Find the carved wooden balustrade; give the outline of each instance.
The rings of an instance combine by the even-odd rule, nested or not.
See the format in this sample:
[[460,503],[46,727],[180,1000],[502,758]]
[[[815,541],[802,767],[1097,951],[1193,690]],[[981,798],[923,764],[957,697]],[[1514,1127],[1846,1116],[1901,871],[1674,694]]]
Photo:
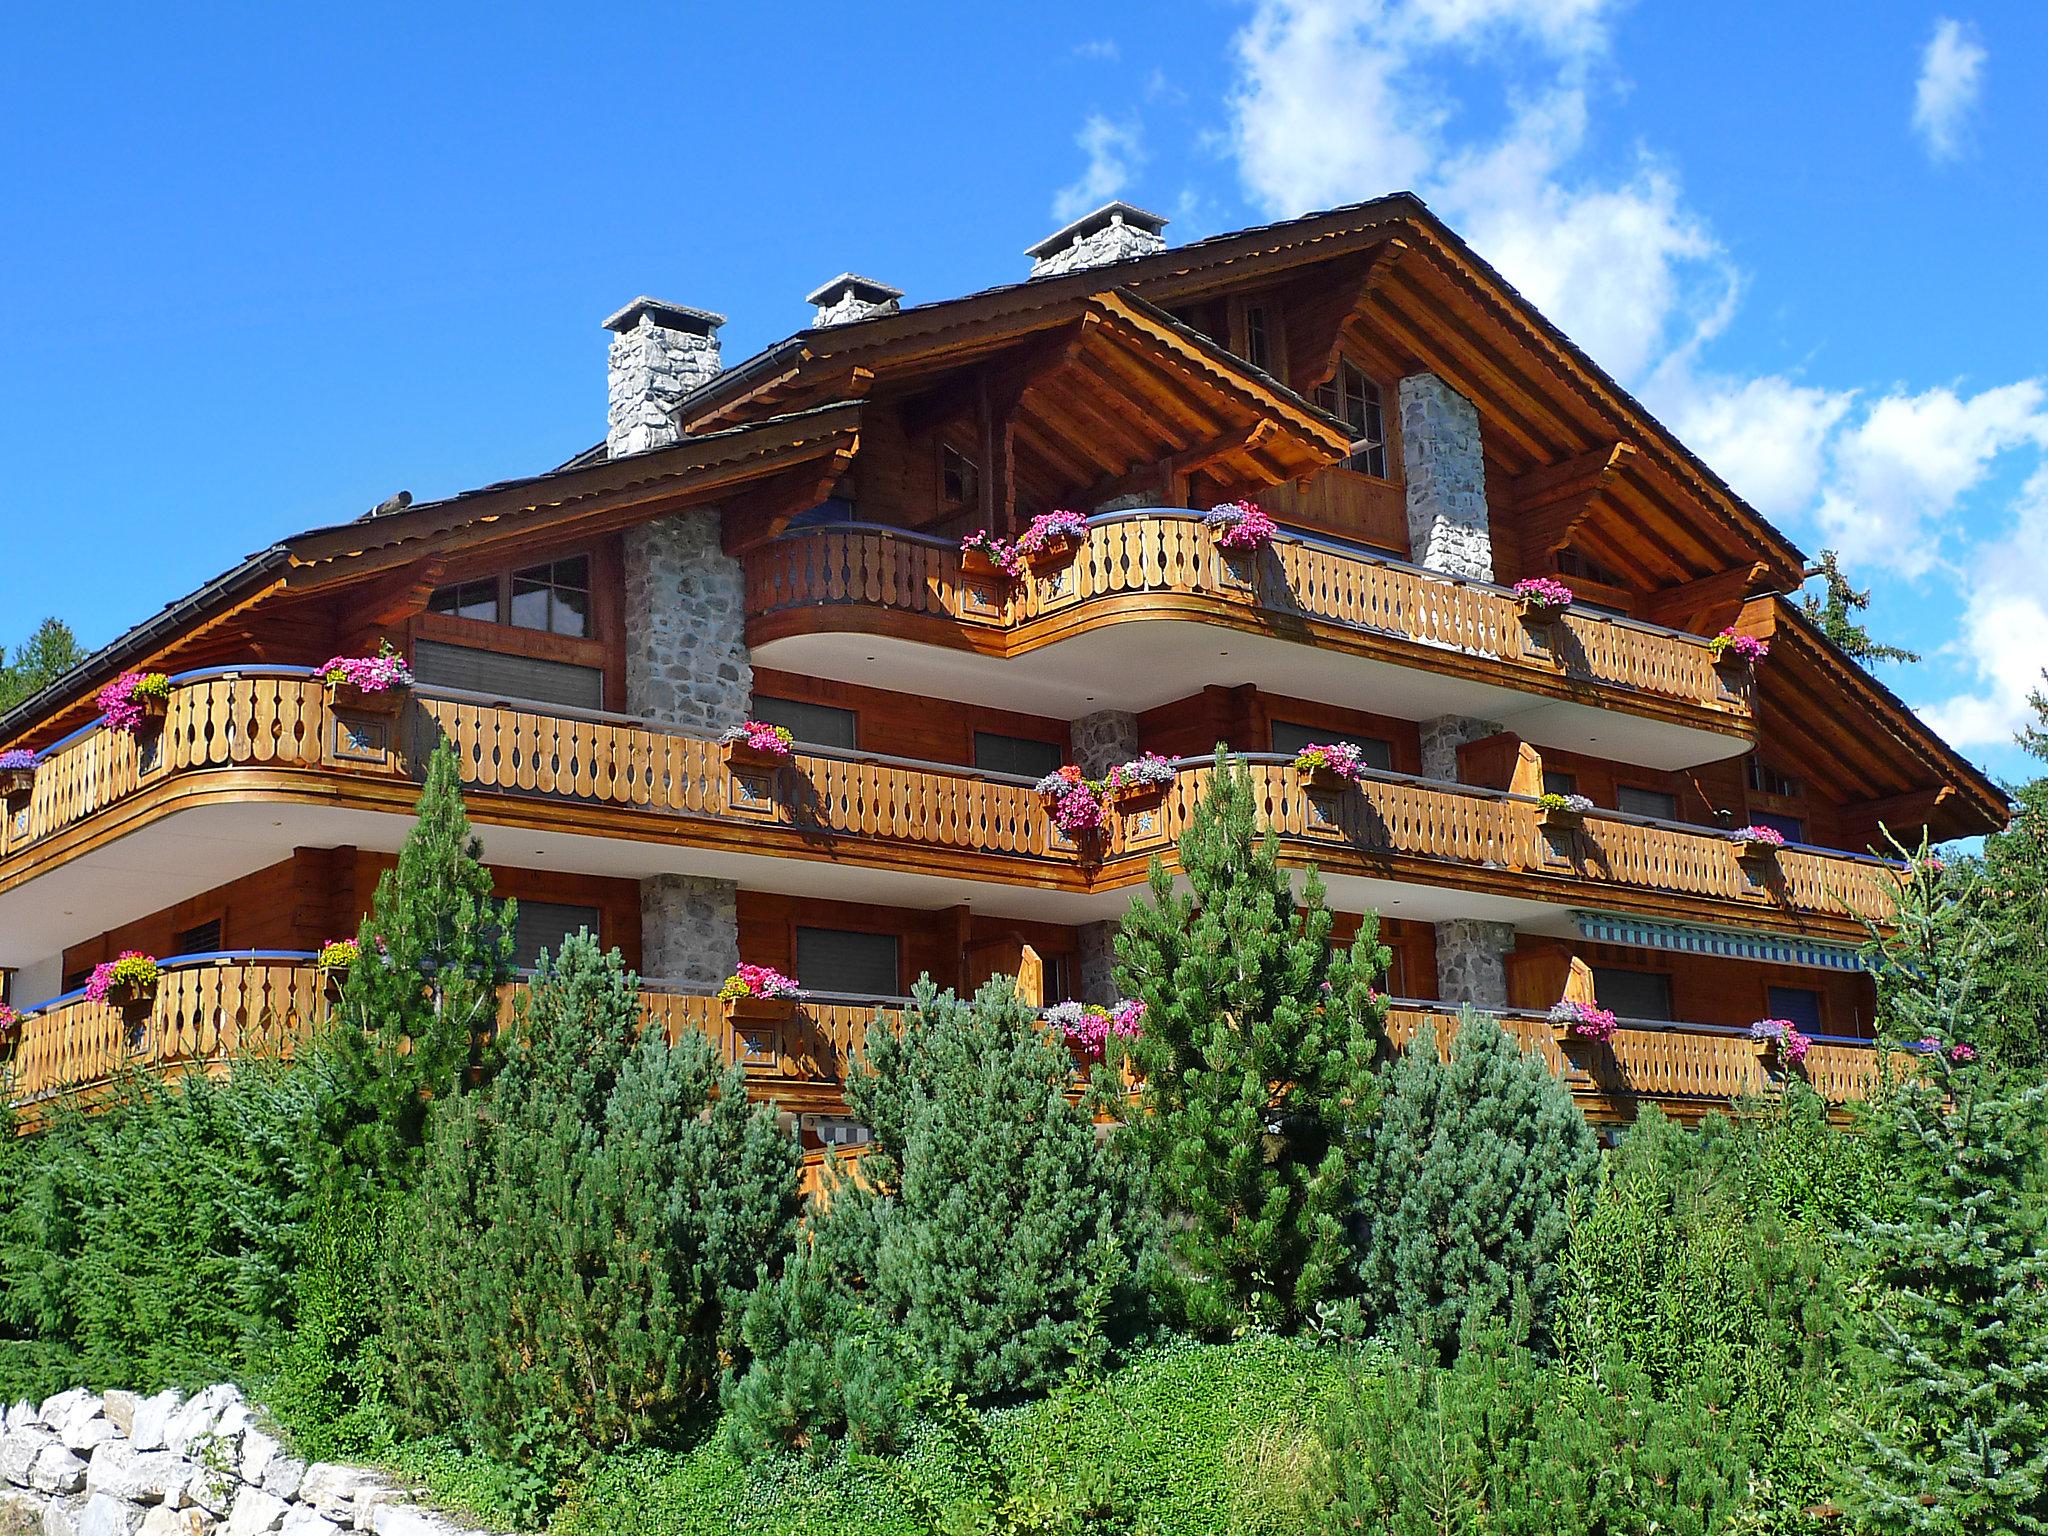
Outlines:
[[[729,770],[719,744],[627,719],[422,690],[389,722],[333,712],[318,679],[300,671],[254,669],[193,675],[174,686],[163,728],[153,739],[89,729],[44,754],[29,798],[9,815],[0,849],[0,890],[16,884],[133,821],[130,810],[157,792],[207,788],[243,800],[310,791],[337,802],[403,811],[435,742],[448,741],[479,819],[512,818],[519,801],[545,802],[551,828],[882,864],[1088,890],[1135,883],[1152,852],[1169,856],[1206,783],[1207,765],[1189,764],[1155,810],[1116,817],[1097,845],[1078,845],[1055,831],[1028,781],[956,766],[820,750],[798,751],[784,767],[760,771]],[[1535,800],[1472,787],[1377,773],[1338,793],[1316,793],[1284,760],[1248,757],[1262,816],[1295,861],[1315,860],[1328,872],[1395,878],[1635,911],[1858,936],[1862,920],[1888,917],[1898,874],[1880,860],[1797,846],[1754,860],[1712,830],[1593,811],[1578,832],[1545,831]]]
[[1015,581],[964,572],[957,546],[909,531],[865,524],[830,525],[796,531],[746,555],[746,610],[757,641],[816,626],[818,609],[851,609],[945,622],[971,647],[1014,654],[1114,617],[1175,616],[1247,621],[1285,634],[1310,621],[1389,660],[1439,670],[1460,670],[1511,686],[1549,693],[1607,689],[1603,703],[1665,715],[1675,705],[1709,728],[1726,729],[1751,717],[1750,684],[1717,670],[1704,638],[1575,607],[1547,624],[1524,625],[1519,600],[1506,588],[1432,572],[1353,545],[1286,531],[1256,555],[1228,555],[1195,514],[1158,509],[1096,517],[1070,565]]
[[[27,1017],[0,1067],[6,1097],[31,1129],[66,1095],[102,1089],[126,1072],[171,1076],[187,1071],[218,1071],[239,1055],[288,1056],[329,1018],[336,986],[304,957],[275,956],[255,959],[209,958],[168,965],[151,1004],[127,1010],[73,996]],[[1694,1028],[1623,1026],[1609,1046],[1592,1049],[1576,1069],[1561,1052],[1541,1015],[1511,1012],[1502,1016],[1504,1028],[1566,1080],[1590,1119],[1627,1119],[1646,1101],[1688,1118],[1783,1085],[1766,1073],[1751,1042],[1741,1033]],[[726,1058],[743,1063],[752,1095],[801,1113],[843,1110],[840,1084],[878,1009],[873,1003],[803,1000],[781,1021],[734,1020],[715,998],[649,988],[641,994],[644,1017],[673,1040],[690,1028],[706,1033]],[[1865,1098],[1880,1073],[1880,1056],[1869,1044],[1829,1040],[1813,1044],[1801,1074],[1833,1104]],[[1426,1022],[1436,1028],[1440,1048],[1447,1048],[1457,1025],[1456,1011],[1431,1003],[1399,1001],[1388,1016],[1389,1043],[1403,1047]],[[514,983],[501,993],[500,1023],[511,1021],[525,983]]]

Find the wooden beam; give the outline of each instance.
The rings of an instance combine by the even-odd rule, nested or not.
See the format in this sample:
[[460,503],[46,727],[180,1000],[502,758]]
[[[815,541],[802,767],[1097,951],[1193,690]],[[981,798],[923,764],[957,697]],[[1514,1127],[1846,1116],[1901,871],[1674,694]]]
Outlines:
[[1730,620],[1748,599],[1768,589],[1772,577],[1770,564],[1758,560],[1650,593],[1644,600],[1642,617],[1670,628],[1695,628],[1702,616],[1724,609]]
[[854,441],[819,461],[788,470],[759,485],[728,499],[721,508],[722,541],[727,555],[739,556],[764,544],[786,530],[792,517],[822,502],[846,472],[857,453],[858,437]]
[[377,627],[395,624],[424,609],[434,590],[443,584],[449,561],[437,556],[401,570],[375,584],[350,603],[350,621],[360,627]]
[[1568,545],[1591,510],[1597,496],[1611,487],[1636,450],[1627,442],[1617,441],[1515,477],[1506,490],[1518,524],[1518,541],[1524,566],[1534,570],[1539,560]]

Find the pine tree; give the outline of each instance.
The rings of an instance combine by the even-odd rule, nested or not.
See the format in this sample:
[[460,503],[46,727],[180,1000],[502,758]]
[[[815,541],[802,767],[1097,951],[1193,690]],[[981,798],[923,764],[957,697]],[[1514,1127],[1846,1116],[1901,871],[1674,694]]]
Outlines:
[[1867,1217],[1859,1244],[1873,1281],[1868,1307],[1852,1318],[1853,1414],[1843,1501],[1872,1533],[2048,1533],[2048,1253],[2043,1253],[2043,1183],[2048,1180],[2048,1087],[2034,1074],[2003,1073],[1968,1053],[1984,1019],[1974,971],[1985,945],[1983,927],[1967,906],[1951,901],[1923,862],[1901,892],[1895,934],[1877,946],[1883,1038],[1924,1043],[1926,1071],[1908,1077],[1873,1116],[1871,1135],[1893,1167],[1906,1207],[1898,1218]]
[[427,1103],[462,1092],[481,1066],[482,1043],[495,1020],[498,987],[509,978],[517,904],[492,902],[492,878],[481,860],[481,843],[471,832],[453,750],[443,741],[430,759],[413,827],[393,869],[384,873],[359,931],[360,957],[349,973],[335,1020],[323,1040],[320,1065],[332,1083],[333,1139],[346,1165],[382,1180],[410,1163],[423,1137]]
[[481,1092],[435,1102],[418,1195],[401,1217],[384,1288],[391,1305],[385,1333],[397,1401],[418,1427],[460,1430],[487,1452],[552,1476],[596,1449],[661,1442],[718,1391],[725,1362],[737,1355],[746,1297],[758,1278],[778,1271],[793,1248],[800,1201],[800,1154],[768,1106],[749,1106],[742,1069],[720,1065],[710,1040],[692,1031],[671,1047],[658,1032],[641,1033],[637,980],[584,934],[565,941],[559,961],[544,957],[501,1070]]
[[1816,573],[1825,582],[1822,596],[1807,595],[1801,600],[1805,611],[1828,640],[1857,662],[1873,660],[1913,663],[1921,659],[1918,653],[1875,641],[1854,616],[1870,607],[1870,591],[1854,589],[1841,569],[1837,550],[1823,550]]
[[1178,1313],[1197,1327],[1222,1330],[1247,1319],[1288,1326],[1344,1292],[1353,1256],[1349,1225],[1357,1196],[1357,1150],[1375,1109],[1374,1059],[1386,1006],[1372,988],[1390,961],[1370,913],[1348,951],[1332,945],[1333,921],[1317,871],[1308,869],[1298,901],[1271,834],[1259,835],[1251,776],[1219,747],[1213,777],[1178,846],[1187,895],[1155,858],[1148,899],[1135,899],[1117,942],[1119,985],[1148,1008],[1130,1054],[1145,1086],[1124,1131],[1150,1169],[1169,1225],[1172,1265],[1164,1283]]
[[[2027,702],[2034,715],[2034,720],[2024,723],[2015,736],[2016,742],[2030,755],[2043,761],[2048,761],[2048,686],[2029,691]],[[2048,669],[2044,669],[2042,675],[2044,685],[2048,685]]]
[[1569,1092],[1534,1054],[1525,1054],[1491,1016],[1464,1011],[1447,1062],[1440,1058],[1433,1028],[1425,1027],[1384,1071],[1380,1115],[1363,1184],[1365,1237],[1360,1266],[1362,1291],[1367,1304],[1448,1355],[1470,1328],[1515,1313],[1521,1334],[1541,1333],[1559,1283],[1559,1260],[1569,1234],[1567,1202],[1574,1188],[1589,1190],[1597,1173],[1597,1144]]
[[53,617],[45,619],[9,661],[4,650],[0,648],[0,712],[4,712],[27,700],[83,661],[86,654],[68,625]]
[[1957,869],[1958,898],[1972,902],[1987,934],[1980,970],[1980,1033],[1975,1043],[2011,1067],[2048,1067],[2048,776],[2020,787],[2014,794],[2013,815],[2005,830],[1985,838],[1981,857]]

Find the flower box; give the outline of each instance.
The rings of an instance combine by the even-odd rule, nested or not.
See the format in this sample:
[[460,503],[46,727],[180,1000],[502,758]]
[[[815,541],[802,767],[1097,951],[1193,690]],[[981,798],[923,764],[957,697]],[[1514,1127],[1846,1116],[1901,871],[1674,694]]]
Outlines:
[[1088,532],[1087,520],[1078,513],[1067,510],[1055,510],[1035,517],[1015,545],[1015,551],[1034,573],[1061,569],[1072,562]]
[[26,766],[0,766],[0,799],[11,800],[24,797],[32,793],[35,777],[35,769],[32,763]]
[[1605,1042],[1599,1038],[1583,1033],[1569,1023],[1552,1023],[1552,1038],[1560,1053],[1571,1066],[1581,1071],[1587,1070],[1589,1064],[1597,1055]]
[[331,711],[385,718],[395,718],[403,709],[411,694],[410,686],[399,685],[376,689],[365,688],[359,683],[329,681],[326,686],[328,707]]
[[330,710],[394,719],[402,710],[415,681],[403,658],[385,642],[373,656],[333,656],[320,668]]
[[1773,828],[1765,826],[1748,826],[1728,834],[1736,846],[1738,858],[1746,862],[1767,863],[1775,859],[1785,843],[1784,837]]
[[1063,533],[1049,534],[1040,544],[1022,554],[1023,558],[1033,572],[1058,571],[1072,563],[1080,546],[1079,538]]
[[767,997],[756,995],[730,996],[722,1000],[726,1018],[731,1021],[761,1023],[785,1021],[793,1017],[797,1004],[793,997]]
[[106,1003],[125,1010],[146,1007],[151,1004],[157,992],[158,982],[154,980],[118,980],[109,984],[105,996]]
[[749,720],[740,725],[729,728],[720,738],[723,759],[729,768],[756,771],[771,771],[777,769],[791,757],[794,738],[788,729],[755,720]]
[[1011,572],[983,547],[963,549],[961,556],[961,568],[964,575],[986,579],[1000,579],[1007,582],[1011,579]]
[[1117,786],[1113,792],[1114,803],[1119,812],[1126,815],[1156,808],[1162,804],[1169,786],[1158,783],[1135,783]]
[[1350,776],[1324,763],[1304,769],[1304,779],[1312,791],[1329,794],[1340,793],[1352,787],[1356,781]]
[[724,760],[729,767],[759,771],[779,769],[789,758],[789,752],[776,752],[751,745],[743,741],[729,741],[722,744]]

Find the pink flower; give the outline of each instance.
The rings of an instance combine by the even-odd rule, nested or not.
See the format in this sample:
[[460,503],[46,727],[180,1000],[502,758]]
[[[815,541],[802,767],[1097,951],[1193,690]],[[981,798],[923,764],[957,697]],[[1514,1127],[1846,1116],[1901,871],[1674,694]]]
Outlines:
[[1618,1022],[1613,1011],[1573,999],[1565,999],[1552,1007],[1548,1016],[1550,1023],[1568,1025],[1571,1033],[1600,1042],[1612,1040],[1618,1029]]
[[1261,506],[1249,501],[1236,501],[1215,505],[1203,517],[1204,524],[1215,531],[1215,542],[1219,548],[1234,552],[1249,552],[1265,547],[1279,530],[1270,516]]
[[1731,839],[1738,843],[1761,845],[1777,848],[1785,846],[1786,840],[1782,833],[1770,826],[1753,824],[1738,829],[1729,834]]
[[1959,1063],[1966,1063],[1976,1060],[1977,1053],[1972,1046],[1966,1043],[1959,1042],[1950,1048],[1949,1054],[1952,1061]]
[[1723,630],[1708,641],[1709,649],[1717,659],[1731,654],[1745,661],[1754,662],[1762,659],[1769,654],[1769,644],[1759,638],[1739,633],[1731,626]]
[[1071,541],[1077,542],[1086,538],[1089,530],[1086,518],[1078,512],[1061,509],[1036,516],[1016,542],[1015,548],[1020,554],[1029,555],[1041,552],[1056,542]]
[[97,695],[96,706],[109,730],[129,734],[137,733],[145,719],[144,700],[168,700],[169,680],[165,674],[128,671],[108,684]]
[[386,645],[377,655],[365,657],[331,657],[320,669],[325,682],[331,685],[349,685],[364,693],[378,693],[406,689],[413,686],[414,678],[402,659]]
[[722,1001],[743,997],[757,997],[767,999],[794,996],[801,990],[797,981],[769,967],[742,963],[737,968],[735,974],[722,984],[717,995]]
[[1574,591],[1562,581],[1552,577],[1540,576],[1517,581],[1511,590],[1516,597],[1537,606],[1549,609],[1562,609],[1570,606],[1575,599]]
[[1018,546],[997,536],[985,529],[976,529],[961,540],[961,554],[981,553],[998,569],[1013,579],[1021,577],[1024,572],[1024,564]]

